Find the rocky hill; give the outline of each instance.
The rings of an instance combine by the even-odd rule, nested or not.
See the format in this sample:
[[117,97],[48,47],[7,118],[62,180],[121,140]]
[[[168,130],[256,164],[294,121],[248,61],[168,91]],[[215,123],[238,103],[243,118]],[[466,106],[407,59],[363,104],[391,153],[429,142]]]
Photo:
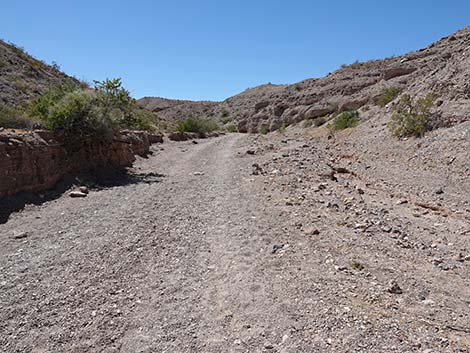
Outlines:
[[216,117],[229,116],[237,123],[241,132],[258,132],[263,128],[272,131],[283,125],[288,125],[304,120],[330,116],[349,109],[369,109],[386,88],[392,87],[414,95],[423,95],[432,91],[437,97],[437,107],[432,121],[435,126],[450,126],[469,119],[470,113],[470,28],[467,27],[420,50],[401,56],[348,65],[322,78],[314,78],[305,80],[292,85],[276,85],[268,84],[253,88],[219,103],[169,101],[158,98],[143,98],[144,106],[155,105],[157,114],[168,120],[180,119],[188,115],[200,115]]
[[9,106],[17,106],[41,94],[54,85],[70,82],[78,83],[77,80],[65,74],[55,65],[49,65],[39,60],[32,57],[21,48],[13,44],[0,40],[0,103]]

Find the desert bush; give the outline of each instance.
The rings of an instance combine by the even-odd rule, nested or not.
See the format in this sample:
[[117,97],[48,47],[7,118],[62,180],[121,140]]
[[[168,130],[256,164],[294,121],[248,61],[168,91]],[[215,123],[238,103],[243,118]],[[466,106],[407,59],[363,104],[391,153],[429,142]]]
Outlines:
[[269,128],[266,126],[262,126],[260,129],[260,133],[264,135],[268,134],[269,132]]
[[342,113],[336,116],[333,121],[331,126],[332,130],[336,131],[341,130],[352,127],[355,127],[359,122],[359,112],[356,110],[350,110]]
[[0,127],[6,128],[21,129],[30,129],[39,123],[38,121],[27,117],[19,110],[9,106],[3,105],[5,104],[0,104]]
[[435,97],[432,93],[428,93],[425,97],[414,99],[408,94],[403,94],[400,98],[398,104],[394,107],[394,111],[391,120],[389,124],[389,128],[393,135],[398,137],[413,136],[419,137],[424,135],[424,133],[430,129],[429,124],[429,120],[431,116],[431,112],[430,111],[434,103]]
[[7,61],[1,58],[0,59],[0,70],[6,67],[7,67],[8,64]]
[[233,133],[238,132],[238,129],[236,125],[232,124],[229,125],[225,127],[226,131]]
[[62,99],[65,95],[76,90],[77,90],[77,86],[73,84],[64,84],[53,87],[44,93],[44,94],[30,102],[26,107],[26,113],[30,116],[36,117],[42,120],[47,120],[49,112],[49,109]]
[[28,105],[26,109],[30,117],[39,117],[47,129],[64,131],[69,133],[92,134],[103,134],[122,129],[154,130],[153,114],[138,107],[136,102],[122,86],[120,78],[111,80],[95,81],[95,90],[83,89],[79,84],[68,84],[54,87]]
[[383,107],[392,101],[400,94],[401,90],[400,88],[396,87],[390,87],[383,89],[383,90],[381,94],[376,100],[376,105]]
[[302,92],[303,87],[299,84],[295,84],[294,87],[295,90],[300,92],[301,90]]
[[214,120],[210,119],[194,118],[191,117],[179,122],[177,128],[177,132],[188,132],[205,133],[214,131],[219,129],[219,125]]
[[227,118],[222,119],[222,124],[225,124],[223,125],[227,124],[233,120],[233,119],[229,117]]
[[224,109],[221,114],[222,117],[225,118],[229,116],[230,114],[230,112],[228,110]]
[[285,134],[287,126],[285,122],[283,122],[279,127],[278,129],[279,133],[284,134]]
[[46,128],[56,131],[59,130],[68,132],[71,131],[83,131],[98,130],[99,121],[96,112],[92,112],[94,98],[90,92],[78,91],[78,90],[66,94],[66,95],[48,109],[48,113],[42,118]]

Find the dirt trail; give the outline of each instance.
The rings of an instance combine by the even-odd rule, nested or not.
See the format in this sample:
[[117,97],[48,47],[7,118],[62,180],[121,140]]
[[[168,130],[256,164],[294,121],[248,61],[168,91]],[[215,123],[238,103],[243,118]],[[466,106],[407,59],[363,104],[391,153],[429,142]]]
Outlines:
[[[446,351],[465,351],[468,343],[468,268],[458,267],[451,276],[426,264],[424,254],[401,249],[403,256],[387,249],[389,240],[351,235],[323,205],[301,205],[284,199],[291,180],[276,179],[276,172],[252,176],[252,164],[256,162],[268,166],[276,150],[251,157],[245,151],[257,143],[254,137],[232,134],[218,138],[192,143],[169,143],[155,148],[155,154],[146,160],[139,160],[133,172],[138,178],[128,184],[91,192],[86,199],[71,199],[65,195],[58,199],[13,215],[0,228],[0,351],[5,352],[292,352],[338,351],[365,352]],[[439,293],[425,304],[414,296],[421,290],[412,287],[418,279],[420,285]],[[335,265],[348,265],[351,255],[371,259],[364,271]],[[405,293],[401,296],[387,292],[388,279],[398,279]],[[367,195],[366,203],[372,205],[380,198],[382,208],[393,207],[380,195]],[[313,162],[328,158],[312,146]],[[312,223],[321,234],[306,234],[305,227]],[[438,287],[445,281],[454,291],[445,303],[446,286]],[[303,141],[294,141],[285,148],[300,149]],[[405,279],[397,278],[396,267],[405,273]],[[12,237],[26,231],[27,237],[18,239]],[[465,222],[456,220],[455,229]]]

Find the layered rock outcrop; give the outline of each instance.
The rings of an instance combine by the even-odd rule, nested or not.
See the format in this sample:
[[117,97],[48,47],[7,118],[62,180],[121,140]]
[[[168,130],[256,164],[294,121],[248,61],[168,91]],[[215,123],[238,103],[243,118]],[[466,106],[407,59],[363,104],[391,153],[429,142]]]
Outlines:
[[41,130],[32,132],[19,132],[6,131],[0,132],[0,198],[13,195],[19,192],[37,192],[51,188],[62,178],[68,174],[100,168],[121,168],[130,167],[136,159],[135,155],[147,156],[152,141],[159,140],[155,136],[142,132],[123,132],[107,139],[101,139],[83,138],[72,141],[64,136]]

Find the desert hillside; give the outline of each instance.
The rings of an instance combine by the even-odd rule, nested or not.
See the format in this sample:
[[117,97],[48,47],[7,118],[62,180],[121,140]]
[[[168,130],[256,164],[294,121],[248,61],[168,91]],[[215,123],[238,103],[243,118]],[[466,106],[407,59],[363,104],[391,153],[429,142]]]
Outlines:
[[77,80],[63,73],[58,67],[52,66],[32,57],[23,49],[13,44],[0,40],[0,103],[9,106],[18,106],[38,96],[46,91],[52,86],[63,84],[69,82],[78,84]]
[[344,67],[324,77],[308,79],[291,85],[275,85],[269,84],[249,89],[220,103],[187,102],[171,101],[148,97],[142,100],[143,106],[158,107],[155,111],[167,119],[181,119],[190,114],[203,117],[214,117],[220,120],[222,116],[231,117],[238,125],[240,132],[258,132],[262,129],[275,130],[284,125],[289,125],[306,119],[327,118],[346,110],[372,107],[387,88],[395,88],[413,95],[422,95],[432,91],[437,97],[437,106],[433,119],[434,126],[450,126],[469,119],[470,113],[470,55],[470,28],[467,27],[418,51],[395,57],[367,62],[358,62]]

